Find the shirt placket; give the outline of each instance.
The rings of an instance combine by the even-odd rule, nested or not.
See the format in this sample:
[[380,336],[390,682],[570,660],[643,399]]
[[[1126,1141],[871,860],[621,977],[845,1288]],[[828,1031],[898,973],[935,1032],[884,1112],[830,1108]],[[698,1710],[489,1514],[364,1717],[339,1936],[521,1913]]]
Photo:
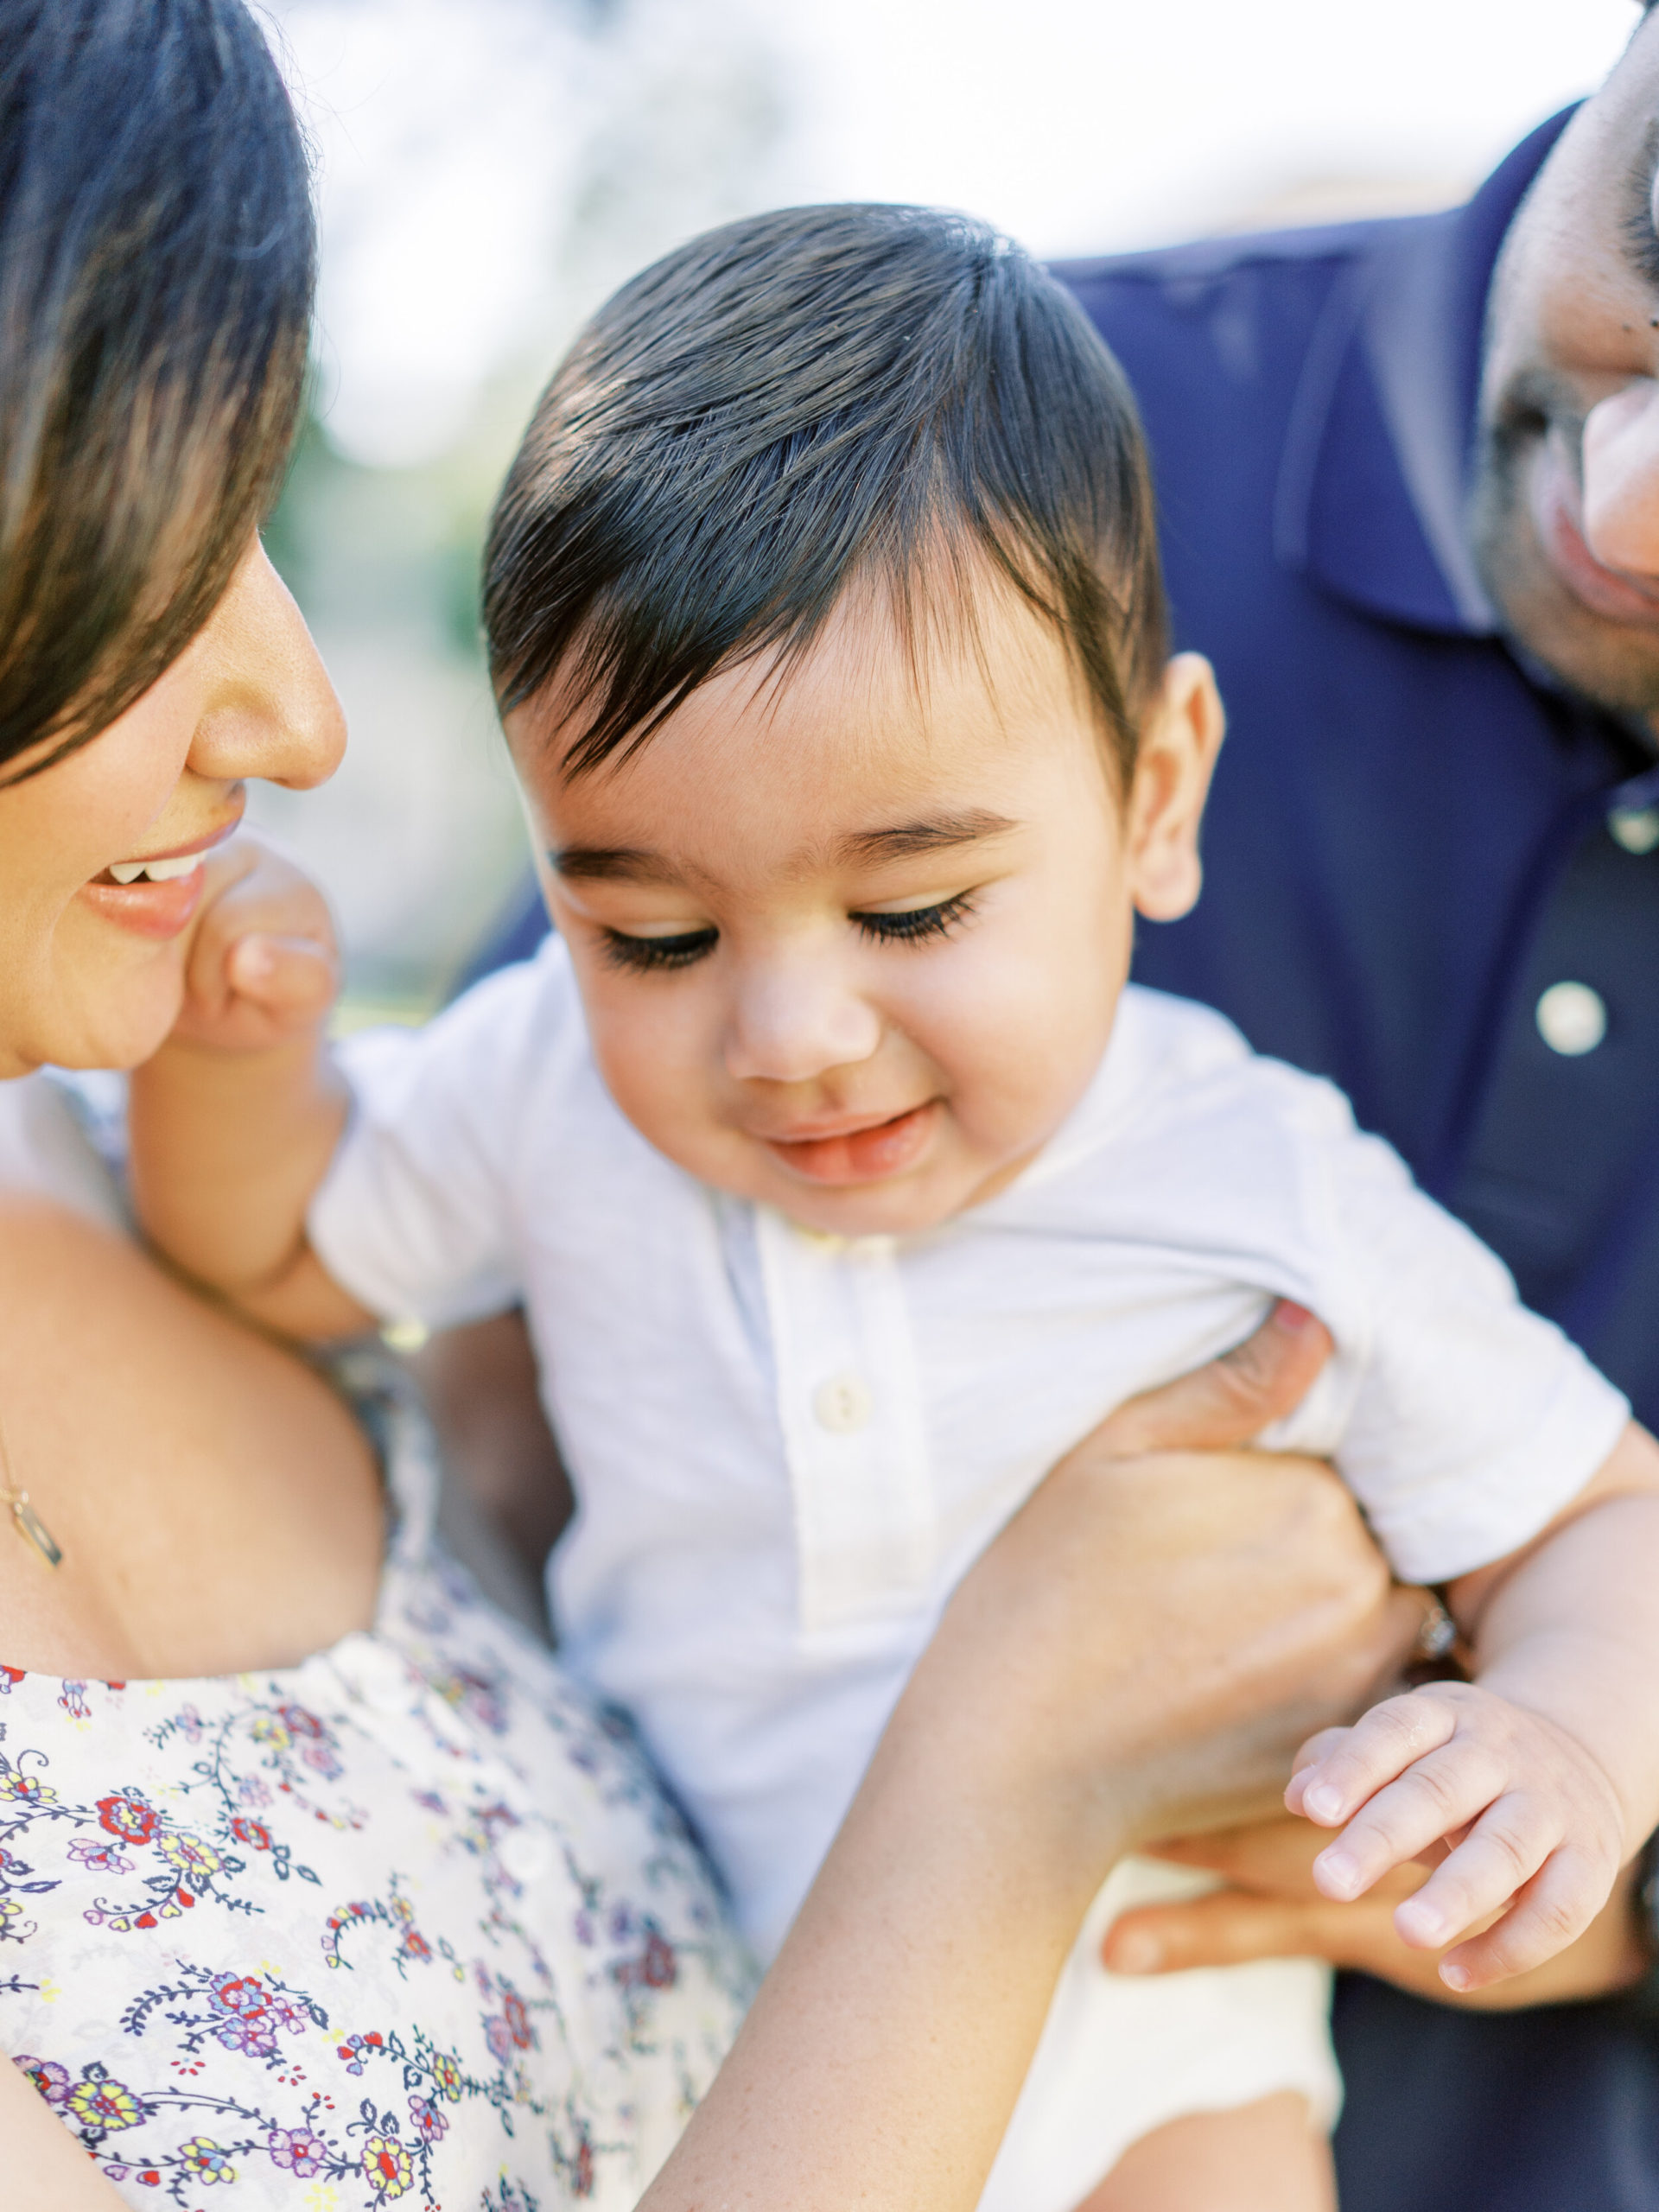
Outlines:
[[807,1231],[763,1209],[756,1220],[761,1268],[775,1361],[779,1408],[789,1467],[797,1546],[799,1634],[805,1639],[912,1614],[928,1599],[938,1548],[921,1390],[895,1242],[890,1237],[844,1238]]

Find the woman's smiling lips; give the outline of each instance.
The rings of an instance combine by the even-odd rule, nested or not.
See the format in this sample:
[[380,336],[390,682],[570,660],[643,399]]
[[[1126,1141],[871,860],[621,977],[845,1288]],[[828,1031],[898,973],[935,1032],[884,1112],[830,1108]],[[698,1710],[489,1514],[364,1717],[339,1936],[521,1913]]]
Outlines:
[[[79,894],[103,916],[133,934],[164,941],[178,936],[194,918],[205,889],[206,855],[231,836],[239,825],[244,808],[238,804],[232,818],[194,840],[159,853],[133,856],[110,868],[86,885]],[[152,866],[158,871],[155,878],[141,873]]]
[[792,1173],[818,1185],[852,1185],[885,1179],[906,1172],[916,1164],[932,1134],[938,1101],[931,1100],[896,1116],[874,1122],[860,1119],[821,1128],[797,1137],[766,1137],[761,1140],[778,1160]]

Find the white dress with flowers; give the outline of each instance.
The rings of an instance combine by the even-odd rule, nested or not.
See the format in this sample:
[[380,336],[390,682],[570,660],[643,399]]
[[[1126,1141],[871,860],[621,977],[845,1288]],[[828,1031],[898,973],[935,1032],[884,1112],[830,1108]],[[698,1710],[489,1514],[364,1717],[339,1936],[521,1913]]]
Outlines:
[[435,1541],[435,1464],[419,1417],[392,1403],[386,1421],[394,1526],[375,1624],[294,1668],[220,1678],[106,1684],[0,1669],[0,2037],[129,2203],[221,2211],[374,2212],[384,2205],[474,2212],[633,2205],[720,2063],[748,1993],[746,1967],[702,1861],[622,1722],[594,1708],[548,1654],[489,1605]]

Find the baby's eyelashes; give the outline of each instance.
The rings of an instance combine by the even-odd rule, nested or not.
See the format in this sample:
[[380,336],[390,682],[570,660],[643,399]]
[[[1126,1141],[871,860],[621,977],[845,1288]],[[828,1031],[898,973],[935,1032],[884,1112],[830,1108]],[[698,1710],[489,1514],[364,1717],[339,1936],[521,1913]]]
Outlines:
[[637,974],[669,971],[694,964],[706,956],[717,942],[718,932],[711,928],[651,936],[631,934],[604,926],[599,933],[603,956],[608,963],[621,971]]
[[965,893],[927,906],[851,912],[849,918],[865,936],[881,941],[911,943],[946,937],[974,913],[972,894]]

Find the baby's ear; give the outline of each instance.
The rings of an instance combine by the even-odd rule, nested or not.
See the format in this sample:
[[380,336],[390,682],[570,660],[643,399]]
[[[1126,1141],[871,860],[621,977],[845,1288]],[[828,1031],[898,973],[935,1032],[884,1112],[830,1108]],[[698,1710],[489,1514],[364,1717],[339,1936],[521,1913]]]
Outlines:
[[1187,652],[1171,659],[1143,728],[1126,815],[1129,880],[1135,906],[1147,919],[1173,920],[1188,912],[1198,899],[1202,879],[1198,833],[1226,721],[1211,666],[1203,656]]

